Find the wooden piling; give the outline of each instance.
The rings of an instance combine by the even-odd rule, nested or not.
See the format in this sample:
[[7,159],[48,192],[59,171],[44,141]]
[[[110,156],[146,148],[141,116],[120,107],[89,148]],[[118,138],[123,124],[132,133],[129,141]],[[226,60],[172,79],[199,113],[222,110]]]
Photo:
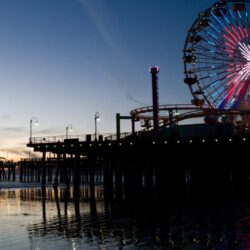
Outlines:
[[46,197],[46,151],[43,151],[42,160],[42,196],[45,197]]

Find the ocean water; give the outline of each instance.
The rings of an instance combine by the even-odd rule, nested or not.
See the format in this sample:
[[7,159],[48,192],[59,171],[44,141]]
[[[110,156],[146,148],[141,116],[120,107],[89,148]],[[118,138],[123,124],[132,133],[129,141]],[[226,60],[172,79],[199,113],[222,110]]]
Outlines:
[[68,190],[62,187],[57,190],[46,188],[46,198],[42,197],[41,188],[35,188],[34,184],[23,186],[15,184],[11,189],[9,184],[2,185],[0,192],[0,249],[49,249],[169,249],[188,249],[192,250],[203,249],[230,249],[250,249],[250,206],[247,197],[239,199],[235,198],[200,200],[191,197],[172,200],[162,196],[161,202],[152,195],[144,195],[135,199],[127,199],[123,196],[119,199],[112,197],[100,186],[94,188],[94,198],[89,187],[81,187],[78,199],[73,199],[73,189]]

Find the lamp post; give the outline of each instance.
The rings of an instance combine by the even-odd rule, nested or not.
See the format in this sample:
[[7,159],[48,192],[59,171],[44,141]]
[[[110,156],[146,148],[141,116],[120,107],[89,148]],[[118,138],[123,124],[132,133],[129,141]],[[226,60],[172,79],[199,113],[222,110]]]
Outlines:
[[66,139],[68,139],[68,130],[70,129],[71,132],[72,130],[73,129],[71,124],[68,124],[66,127]]
[[30,143],[32,143],[32,126],[34,120],[36,126],[37,124],[38,126],[38,119],[36,117],[32,117],[30,120]]
[[97,121],[100,121],[100,117],[99,112],[96,112],[95,115],[94,119],[95,121],[95,140],[97,140]]

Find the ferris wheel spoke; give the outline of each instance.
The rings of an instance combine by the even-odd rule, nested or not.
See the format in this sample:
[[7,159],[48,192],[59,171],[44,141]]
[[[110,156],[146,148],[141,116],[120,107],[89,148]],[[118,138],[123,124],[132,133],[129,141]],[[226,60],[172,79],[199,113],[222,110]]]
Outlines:
[[[208,44],[212,45],[216,44],[215,45],[219,46],[219,45],[224,48],[225,44],[223,42],[224,38],[223,33],[225,32],[221,31],[217,31],[217,32],[206,30],[203,27],[202,32],[203,38],[207,43],[208,41]],[[211,22],[210,25],[211,27]]]
[[243,56],[235,54],[233,58],[231,54],[225,55],[227,54],[222,55],[221,53],[207,53],[197,52],[196,54],[196,58],[197,60],[201,60],[205,58],[206,59],[208,60],[221,61],[222,65],[223,64],[226,62],[232,64],[237,62],[237,58],[241,58]]
[[225,70],[223,71],[227,70],[227,66],[229,66],[229,64],[225,65],[215,66],[216,65],[208,66],[198,67],[194,69],[194,72],[200,72],[207,71],[205,72],[212,71]]
[[242,84],[241,88],[239,88],[236,94],[235,101],[234,99],[233,106],[235,108],[239,108],[239,106],[242,101],[243,100],[248,88],[248,82],[244,82],[244,84]]
[[230,26],[232,27],[226,29],[228,36],[226,34],[223,36],[227,37],[230,36],[231,38],[232,39],[233,39],[236,44],[240,41],[242,41],[244,38],[244,34],[240,26],[240,25],[235,27],[234,26]]
[[242,96],[244,92],[244,87],[246,83],[247,82],[241,82],[241,84],[235,85],[231,87],[226,95],[222,98],[221,98],[219,103],[218,104],[218,108],[221,109],[225,107],[230,108],[235,108],[237,104],[238,103],[239,103],[242,98]]
[[215,65],[203,67],[198,67],[193,70],[194,74],[195,72],[199,73],[197,72],[204,72],[202,71],[207,72],[213,70],[217,71],[218,70],[222,70],[222,68],[225,72],[230,64],[226,64],[226,65],[215,66]]
[[232,106],[236,99],[237,98],[239,98],[239,93],[240,95],[242,88],[243,90],[246,82],[246,81],[240,79],[236,77],[234,84],[230,86],[228,86],[228,92],[227,94],[221,103],[225,106],[231,99],[231,103],[230,106]]
[[235,22],[236,25],[232,25],[231,24],[230,29],[226,29],[226,30],[231,37],[232,38],[236,41],[238,42],[241,41],[249,41],[249,33],[248,31],[249,27],[249,23],[247,11],[242,11],[242,14],[239,10],[235,18],[236,21]]
[[250,43],[250,39],[249,32],[250,24],[247,9],[244,16],[245,23],[244,21],[244,25],[245,24],[243,31],[245,35],[245,42],[249,44]]
[[[233,60],[232,56],[231,58],[230,55],[233,53],[235,53],[235,55],[239,56],[241,55],[239,51],[236,51],[230,50],[224,47],[224,49],[216,47],[218,48],[216,50],[212,50],[207,48],[203,46],[199,46],[198,48],[197,46],[197,51],[199,51],[195,54],[200,53],[201,53],[205,55],[217,55],[221,57],[227,57],[231,59],[229,60]],[[226,51],[227,53],[224,52]]]
[[[207,48],[205,47],[200,46],[196,51],[196,56],[197,54],[202,55],[204,55],[209,57],[213,57],[214,54],[217,59],[217,56],[219,56],[219,58],[224,57],[228,57],[226,58],[232,61],[234,59],[229,56],[231,55],[228,50],[228,55],[226,52],[225,54],[225,49],[227,53],[227,49],[225,47],[224,50],[221,48],[217,47],[216,46],[214,50],[210,49],[212,50],[207,50]],[[240,56],[240,52],[236,52],[236,55],[239,56]]]
[[201,89],[203,92],[206,91],[210,93],[213,90],[219,87],[220,86],[222,86],[227,87],[225,81],[226,83],[226,77],[222,77],[218,79],[213,79],[215,80],[211,81],[212,82],[206,80],[209,78],[199,79],[199,82]]
[[217,86],[224,84],[223,81],[226,80],[226,76],[222,76],[224,77],[219,78],[214,81],[210,82],[206,85],[204,84],[202,88],[202,91],[204,91],[208,89],[213,87],[217,88]]
[[246,10],[246,18],[245,16],[246,20],[246,24],[245,31],[248,43],[250,40],[249,32],[250,26],[250,22],[248,13]]
[[226,22],[225,24],[222,18],[220,18],[217,16],[215,14],[212,9],[211,12],[210,11],[212,17],[213,17],[215,22],[218,24],[219,24],[220,27],[223,31],[227,26]]
[[[208,42],[208,44],[212,45],[215,44],[220,45],[223,49],[225,45],[223,42],[224,38],[223,36],[223,32],[218,30],[216,32],[212,31],[205,30],[204,27],[202,30],[204,35],[204,39]],[[210,25],[211,26],[212,26],[211,22]]]
[[198,58],[197,56],[197,61],[200,60],[198,61],[206,60],[204,61],[209,61],[213,62],[218,61],[231,63],[233,62],[230,58],[224,59],[213,56],[207,56],[202,54],[198,55],[201,57]]
[[[211,89],[208,94],[207,96],[208,98],[210,97],[214,99],[218,97],[223,94],[224,94],[225,91],[227,91],[227,87],[226,89],[224,82],[223,84],[223,80],[226,80],[224,79],[221,81],[217,81],[220,83],[217,83],[218,82],[212,84],[209,86]],[[213,86],[213,90],[212,88]],[[216,84],[216,87],[215,85]]]
[[199,80],[209,79],[213,77],[220,77],[218,76],[223,75],[223,78],[228,76],[226,74],[230,72],[228,72],[224,70],[225,71],[215,72],[217,73],[214,72],[210,74],[208,74],[204,76],[199,78]]
[[209,26],[211,27],[213,32],[215,32],[216,36],[218,36],[218,38],[222,37],[223,30],[218,28],[218,26],[217,28],[215,24],[214,26],[211,22],[208,22]]
[[[225,53],[225,49],[230,49],[233,51],[234,51],[238,43],[237,39],[235,38],[234,37],[235,43],[232,38],[230,38],[228,34],[226,38],[224,34],[223,36],[221,33],[221,38],[217,37],[217,39],[213,37],[214,36],[207,34],[210,36],[204,36],[203,39],[207,45],[210,49],[207,49],[212,51],[217,50],[223,54]],[[223,41],[227,39],[227,44]],[[197,44],[198,48],[200,45]],[[202,46],[206,48],[208,47]],[[209,30],[208,32],[210,33]]]
[[[202,63],[202,67],[200,68],[204,68],[204,65],[207,65],[207,69],[213,69],[215,67],[226,66],[224,67],[229,66],[230,66],[231,62],[230,63],[222,64],[224,63],[217,61],[219,62],[213,61],[211,63],[207,61],[206,61],[204,58],[202,62],[202,60],[197,60],[196,64],[200,63],[201,65]],[[196,68],[199,68],[197,65]]]
[[[197,46],[197,51],[201,52],[200,51],[204,52],[204,54],[215,54],[221,56],[225,56],[225,48],[217,47],[219,46],[214,46],[214,48],[212,48],[208,49],[207,47],[203,46],[199,45],[201,46]],[[207,40],[207,44],[209,44],[208,42]]]
[[212,96],[214,97],[214,102],[217,103],[219,104],[217,105],[221,105],[220,108],[223,108],[227,106],[227,105],[230,101],[234,95],[235,90],[235,86],[230,87],[232,88],[224,88],[224,90],[220,92],[216,97],[216,95]]
[[227,6],[227,10],[229,14],[228,16],[230,20],[232,25],[234,24],[238,24],[237,21],[237,20],[232,10],[229,6]]
[[[221,86],[223,85],[227,90],[227,88],[231,88],[231,85],[237,80],[239,80],[237,74],[238,73],[236,70],[235,72],[228,74],[226,74],[230,72],[222,72],[223,76],[221,78],[217,78],[217,79],[211,82],[206,83],[208,84],[203,84],[203,87],[201,88],[203,92],[209,90],[209,88],[217,88],[217,86]],[[205,78],[203,79],[199,79],[199,81],[202,80],[207,79],[209,78]]]
[[[240,19],[242,26],[243,29],[247,28],[248,26],[249,28],[248,14],[246,9],[245,11],[243,11],[241,16],[243,17]],[[246,35],[245,33],[244,36]]]

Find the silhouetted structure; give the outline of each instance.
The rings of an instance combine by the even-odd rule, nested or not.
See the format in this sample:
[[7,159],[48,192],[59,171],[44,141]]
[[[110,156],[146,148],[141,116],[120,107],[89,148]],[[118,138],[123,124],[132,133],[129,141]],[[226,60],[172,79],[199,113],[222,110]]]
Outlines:
[[[45,190],[46,181],[52,182],[56,188],[59,182],[65,183],[67,187],[73,184],[75,197],[77,199],[81,183],[89,183],[91,192],[96,183],[102,183],[107,192],[106,196],[112,198],[115,191],[117,198],[123,192],[127,193],[126,197],[136,197],[136,193],[140,193],[144,186],[150,191],[154,187],[159,190],[166,190],[169,196],[177,196],[181,194],[186,186],[192,189],[199,183],[199,190],[206,189],[219,190],[223,192],[223,187],[233,184],[237,186],[240,181],[242,186],[248,186],[248,170],[245,166],[244,156],[248,154],[250,137],[248,126],[237,126],[232,123],[219,122],[219,117],[223,115],[230,118],[243,115],[240,110],[217,110],[206,107],[195,107],[191,105],[159,105],[158,90],[158,79],[159,67],[153,67],[149,69],[152,76],[152,86],[153,106],[141,108],[131,111],[131,116],[116,115],[116,134],[101,135],[97,138],[96,128],[94,135],[86,135],[74,138],[56,137],[31,138],[28,147],[32,147],[34,151],[42,153],[42,158],[38,161],[20,161],[20,180],[31,178],[42,182],[42,189]],[[183,120],[198,117],[214,118],[212,123],[202,124],[180,125],[179,122]],[[147,128],[138,132],[135,131],[135,124],[136,120],[153,120],[153,129]],[[130,119],[132,124],[132,134],[122,134],[120,130],[120,119]],[[168,111],[167,115],[159,116],[159,111]],[[96,127],[96,119],[100,117],[98,113],[95,117],[95,129]],[[241,150],[240,156],[234,152]],[[154,115],[144,115],[148,112]],[[54,157],[47,157],[48,153]],[[227,151],[227,156],[223,153]],[[124,192],[121,190],[125,186]]]
[[[176,130],[174,134],[172,128],[170,128],[170,137],[166,130],[164,134],[161,130],[158,134],[150,132],[129,136],[119,140],[112,140],[108,139],[93,141],[84,141],[77,139],[66,139],[63,141],[52,141],[46,142],[46,139],[42,141],[28,144],[28,146],[33,148],[37,152],[41,152],[43,156],[41,160],[37,161],[21,161],[20,166],[21,180],[29,178],[42,181],[42,187],[45,187],[45,181],[53,182],[55,187],[61,182],[69,186],[73,183],[74,191],[77,197],[81,183],[87,183],[92,187],[98,183],[103,185],[109,193],[113,193],[113,188],[115,185],[115,192],[121,193],[121,187],[125,185],[125,192],[128,192],[127,197],[133,197],[145,186],[150,190],[153,186],[166,191],[171,196],[175,196],[179,193],[183,192],[185,185],[190,188],[200,186],[199,190],[210,188],[218,192],[223,190],[223,184],[229,186],[233,184],[236,188],[238,184],[248,186],[248,181],[249,171],[246,165],[244,157],[248,155],[249,143],[250,139],[249,135],[233,135],[227,127],[221,125],[215,130],[207,130],[214,135],[205,135],[203,129],[203,136],[192,134],[191,138],[186,135],[192,132]],[[52,158],[47,158],[48,153],[55,156]],[[240,151],[240,155],[236,153]],[[222,152],[227,152],[226,155]]]
[[158,78],[157,74],[158,74],[160,70],[158,66],[155,66],[150,68],[150,72],[152,75],[152,85],[153,103],[153,125],[155,130],[158,131],[159,127],[159,102],[158,85]]

